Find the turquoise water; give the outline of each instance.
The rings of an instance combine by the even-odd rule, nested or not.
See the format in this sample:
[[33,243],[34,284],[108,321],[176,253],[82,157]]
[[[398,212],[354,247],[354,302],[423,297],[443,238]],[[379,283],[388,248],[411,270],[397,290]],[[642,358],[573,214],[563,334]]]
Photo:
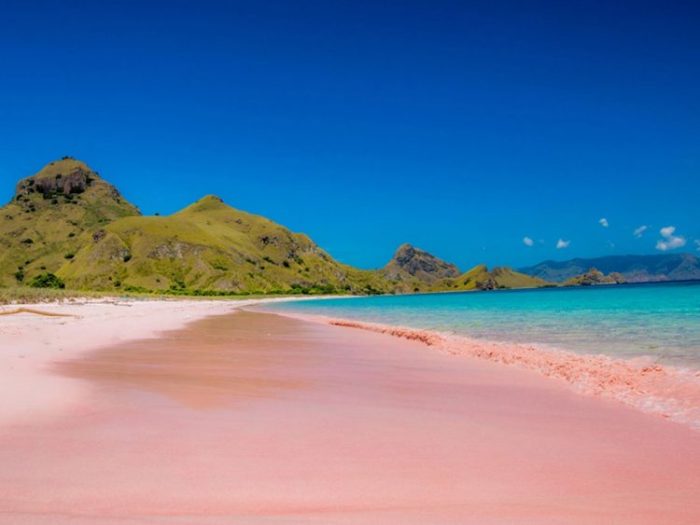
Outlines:
[[583,353],[626,357],[648,356],[661,363],[700,369],[700,282],[569,288],[394,296],[310,300],[275,304],[267,309],[288,311],[433,330],[492,340],[547,345]]

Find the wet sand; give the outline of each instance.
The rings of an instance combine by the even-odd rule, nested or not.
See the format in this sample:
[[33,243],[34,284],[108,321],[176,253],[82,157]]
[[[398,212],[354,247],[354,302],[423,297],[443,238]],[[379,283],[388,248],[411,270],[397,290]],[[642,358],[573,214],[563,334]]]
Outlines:
[[53,372],[83,388],[83,399],[49,419],[0,425],[0,524],[220,524],[241,523],[472,524],[696,524],[700,520],[700,434],[678,424],[630,409],[616,402],[572,393],[565,383],[530,372],[468,357],[439,354],[418,342],[346,327],[327,326],[268,314],[243,311],[201,320],[156,339],[127,342],[54,364]]

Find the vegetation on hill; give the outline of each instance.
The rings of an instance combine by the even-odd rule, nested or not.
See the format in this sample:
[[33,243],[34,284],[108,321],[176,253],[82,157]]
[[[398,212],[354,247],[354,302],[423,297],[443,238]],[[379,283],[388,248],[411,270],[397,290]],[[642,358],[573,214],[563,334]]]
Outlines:
[[304,235],[295,233],[267,219],[231,208],[215,196],[208,196],[179,212],[167,217],[142,216],[137,208],[122,198],[118,191],[85,164],[72,158],[65,158],[47,165],[38,173],[19,182],[14,199],[2,209],[1,223],[0,286],[30,285],[40,287],[59,287],[59,283],[73,289],[215,295],[262,293],[384,293],[390,291],[390,285],[376,272],[359,270],[337,262]]
[[456,266],[408,244],[402,245],[385,268],[376,271],[360,270],[336,261],[305,235],[293,232],[263,217],[233,209],[216,196],[207,196],[171,216],[144,216],[111,185],[81,161],[67,157],[49,164],[36,174],[19,181],[13,200],[0,210],[0,287],[84,290],[126,293],[161,293],[182,295],[295,294],[338,293],[361,294],[479,290],[546,286],[546,281],[505,268],[488,269],[482,264],[462,274]]
[[140,214],[138,209],[123,199],[115,188],[100,178],[98,174],[81,162],[69,157],[47,165],[35,175],[21,180],[17,185],[14,199],[0,210],[0,285],[9,286],[30,282],[33,277],[45,272],[55,273],[73,258],[82,245],[84,234],[121,217]]
[[237,210],[223,203],[218,197],[207,196],[181,211],[166,217],[123,217],[89,233],[72,260],[62,266],[58,275],[73,286],[92,289],[121,288],[127,290],[166,290],[177,293],[220,293],[225,292],[250,293],[378,293],[389,291],[386,285],[375,273],[355,269],[337,262],[304,235],[295,233],[265,218]]

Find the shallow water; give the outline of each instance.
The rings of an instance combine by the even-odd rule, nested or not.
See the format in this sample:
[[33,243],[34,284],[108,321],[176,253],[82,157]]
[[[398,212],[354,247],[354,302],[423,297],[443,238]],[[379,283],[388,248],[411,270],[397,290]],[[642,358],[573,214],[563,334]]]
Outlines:
[[700,282],[682,282],[633,285],[432,294],[313,300],[274,304],[265,308],[274,311],[287,311],[440,331],[482,339],[554,346],[580,353],[597,354],[628,358],[646,356],[660,363],[700,370]]

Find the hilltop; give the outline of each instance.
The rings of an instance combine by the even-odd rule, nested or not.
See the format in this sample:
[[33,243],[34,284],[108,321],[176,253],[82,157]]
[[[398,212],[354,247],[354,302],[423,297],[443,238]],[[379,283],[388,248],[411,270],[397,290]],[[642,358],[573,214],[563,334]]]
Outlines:
[[21,283],[42,272],[57,272],[70,261],[85,242],[85,234],[101,226],[123,217],[140,215],[138,208],[125,200],[114,186],[105,181],[93,170],[83,162],[67,157],[61,160],[49,163],[36,174],[18,181],[12,201],[0,209],[0,285]]

